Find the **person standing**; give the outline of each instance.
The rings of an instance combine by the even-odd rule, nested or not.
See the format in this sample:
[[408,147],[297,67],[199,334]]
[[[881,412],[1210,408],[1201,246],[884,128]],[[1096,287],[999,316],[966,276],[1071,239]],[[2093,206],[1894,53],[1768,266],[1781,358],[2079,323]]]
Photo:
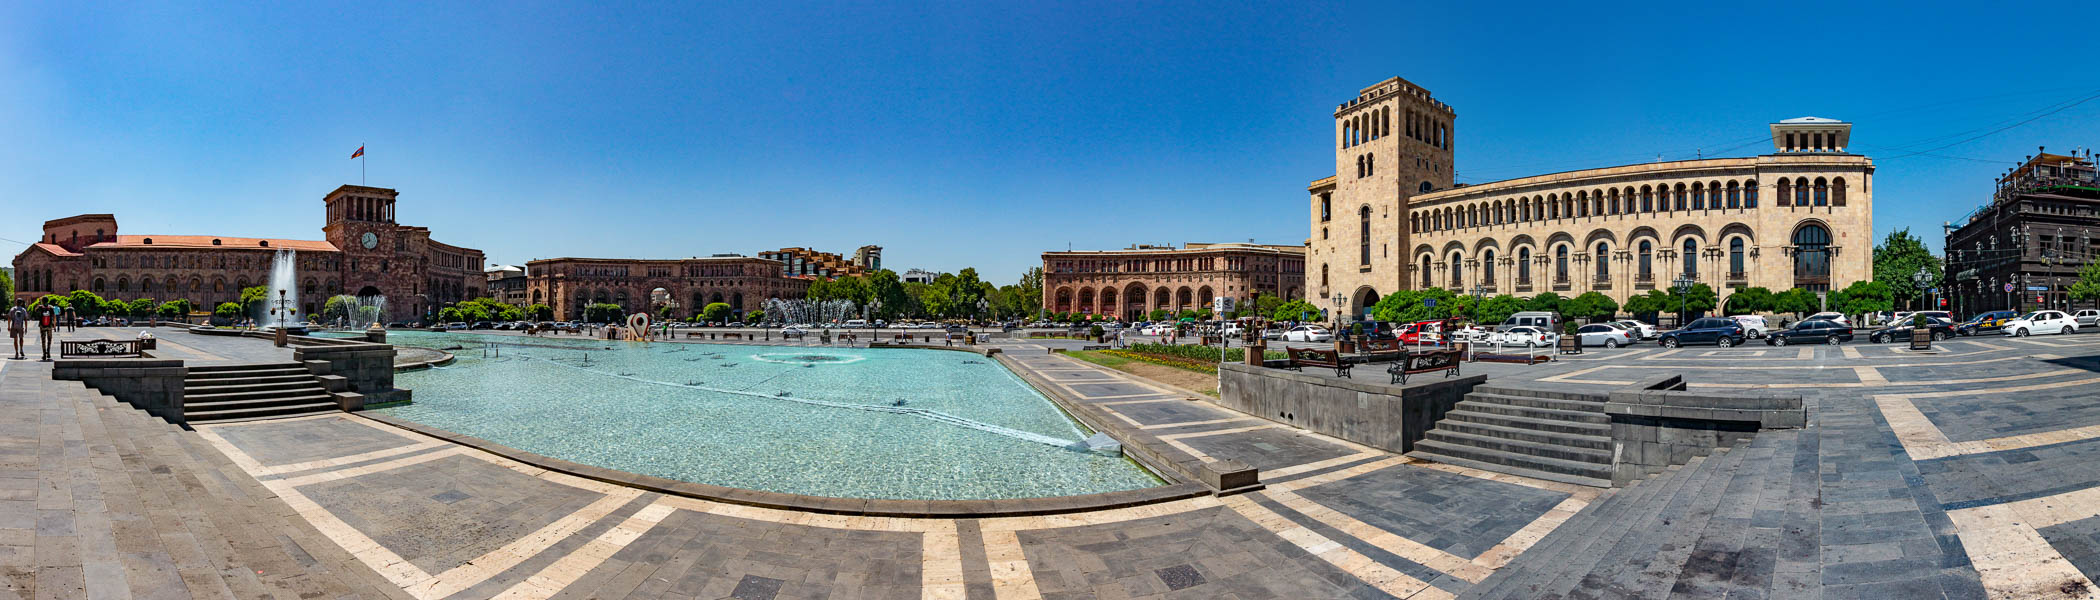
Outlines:
[[22,300],[18,298],[14,302],[7,315],[8,331],[13,343],[14,354],[12,360],[25,360],[24,348],[27,325],[29,316]]
[[55,307],[47,305],[38,312],[38,328],[42,360],[48,362],[51,358],[51,347],[53,340],[54,330],[58,325],[58,316]]

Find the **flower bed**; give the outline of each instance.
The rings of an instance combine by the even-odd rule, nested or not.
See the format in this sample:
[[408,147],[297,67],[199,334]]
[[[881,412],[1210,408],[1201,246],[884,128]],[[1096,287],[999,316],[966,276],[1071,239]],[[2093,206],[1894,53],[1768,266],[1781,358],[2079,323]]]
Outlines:
[[1187,357],[1128,350],[1103,350],[1102,353],[1148,363],[1179,368],[1207,373],[1217,373],[1216,362]]

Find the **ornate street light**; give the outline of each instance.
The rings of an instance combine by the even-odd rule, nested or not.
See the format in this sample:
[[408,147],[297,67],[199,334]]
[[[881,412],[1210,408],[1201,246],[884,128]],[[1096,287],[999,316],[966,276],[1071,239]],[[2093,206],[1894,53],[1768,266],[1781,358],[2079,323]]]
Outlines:
[[[1919,270],[1912,275],[1922,300],[1931,281],[1931,274],[1928,268],[1921,266]],[[1927,308],[1931,308],[1928,303]]]
[[1680,315],[1678,326],[1682,329],[1688,310],[1688,293],[1695,281],[1694,279],[1687,274],[1680,274],[1673,282],[1674,288],[1677,292],[1680,298]]

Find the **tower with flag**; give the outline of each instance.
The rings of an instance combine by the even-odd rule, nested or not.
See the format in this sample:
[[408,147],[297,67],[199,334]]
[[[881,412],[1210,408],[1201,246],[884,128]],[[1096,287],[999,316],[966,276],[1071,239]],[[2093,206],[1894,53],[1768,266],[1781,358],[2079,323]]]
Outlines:
[[360,185],[365,185],[365,160],[362,159],[365,155],[365,147],[362,143],[353,153],[350,158],[355,159],[360,159]]

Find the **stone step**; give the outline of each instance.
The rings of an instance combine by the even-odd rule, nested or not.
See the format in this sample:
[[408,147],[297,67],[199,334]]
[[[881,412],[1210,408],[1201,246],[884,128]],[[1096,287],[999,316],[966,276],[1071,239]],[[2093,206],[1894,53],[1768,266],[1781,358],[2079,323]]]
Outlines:
[[301,402],[249,408],[235,408],[204,410],[184,410],[185,421],[194,424],[199,424],[227,420],[250,420],[261,417],[287,417],[321,413],[339,410],[339,406],[331,398],[324,396],[307,397]]
[[311,372],[302,366],[295,367],[252,367],[234,370],[228,370],[204,372],[199,372],[193,369],[186,374],[185,382],[222,379],[234,379],[256,377],[299,375],[311,376]]
[[1606,435],[1595,435],[1546,431],[1531,428],[1466,421],[1447,420],[1439,422],[1432,431],[1447,431],[1472,435],[1558,445],[1576,448],[1594,449],[1609,452],[1612,440]]
[[1539,598],[1539,588],[1563,576],[1570,548],[1580,545],[1599,535],[1609,535],[1624,528],[1622,522],[1633,507],[1644,506],[1651,497],[1666,496],[1673,488],[1671,474],[1682,467],[1674,466],[1656,478],[1628,488],[1622,488],[1600,499],[1556,529],[1532,548],[1459,596],[1463,599],[1507,598]]
[[184,385],[185,398],[192,398],[202,395],[218,395],[244,393],[268,393],[321,387],[311,375],[302,379],[287,377],[282,381],[254,383],[240,383],[221,385]]
[[1666,504],[1653,508],[1651,517],[1635,523],[1611,545],[1598,550],[1599,563],[1580,572],[1571,574],[1578,591],[1601,595],[1623,593],[1639,587],[1644,568],[1652,566],[1673,547],[1668,540],[1689,530],[1696,536],[1696,527],[1688,526],[1688,521],[1704,514],[1709,514],[1716,490],[1727,488],[1743,456],[1724,453],[1706,456],[1676,494]]
[[322,402],[333,402],[335,398],[324,390],[314,388],[291,394],[278,394],[263,396],[217,398],[200,401],[185,399],[185,415],[192,415],[202,412],[219,411],[231,409],[261,408]]
[[[59,550],[46,560],[67,561],[66,552],[76,550],[104,557],[82,556],[89,564],[82,594],[86,597],[136,598],[165,597],[169,590],[190,590],[189,597],[231,597],[231,592],[211,579],[194,588],[186,584],[172,553],[146,517],[143,494],[124,463],[124,456],[134,450],[122,427],[112,428],[104,417],[135,412],[127,406],[112,409],[116,402],[76,382],[52,382],[59,385],[48,393],[45,413],[72,413],[71,425],[77,425],[89,469],[78,470],[68,485],[76,500],[94,498],[93,516],[78,507],[72,511],[73,547],[38,549],[39,554]],[[192,569],[192,577],[213,577],[209,569]],[[55,597],[65,595],[63,590],[38,589]],[[45,419],[46,426],[56,424],[53,419]],[[174,537],[172,544],[185,541]]]
[[252,391],[234,391],[203,393],[193,393],[185,389],[184,404],[186,408],[208,403],[300,397],[318,394],[326,395],[326,389],[313,381],[300,386]]
[[1604,403],[1590,400],[1573,400],[1487,393],[1475,391],[1466,395],[1464,400],[1489,404],[1597,413],[1601,415],[1604,411]]
[[1600,411],[1594,412],[1531,407],[1489,403],[1470,400],[1463,400],[1455,405],[1454,409],[1475,412],[1480,412],[1537,419],[1598,424],[1609,424],[1609,416]]
[[1611,465],[1529,455],[1425,439],[1415,443],[1416,450],[1406,455],[1414,458],[1545,480],[1599,487],[1610,487]]
[[1425,440],[1472,447],[1487,450],[1563,460],[1592,463],[1609,467],[1612,461],[1612,454],[1610,450],[1528,441],[1508,438],[1487,436],[1452,431],[1439,428],[1426,433]]
[[1601,403],[1608,399],[1608,395],[1602,394],[1555,390],[1528,389],[1495,384],[1486,384],[1474,388],[1472,392],[1477,393],[1561,400],[1582,401]]
[[294,368],[304,370],[304,364],[293,362],[279,362],[277,363],[244,363],[209,365],[193,366],[188,367],[190,373],[210,373],[264,369],[275,369]]
[[1529,417],[1492,413],[1467,411],[1461,408],[1446,413],[1445,418],[1436,425],[1441,428],[1445,423],[1463,422],[1555,433],[1562,433],[1593,436],[1609,436],[1610,425],[1602,423],[1593,423]]
[[223,377],[185,378],[185,389],[193,389],[199,386],[218,386],[255,385],[290,382],[313,381],[315,377],[310,373],[302,369],[298,372],[279,375],[240,377]]

